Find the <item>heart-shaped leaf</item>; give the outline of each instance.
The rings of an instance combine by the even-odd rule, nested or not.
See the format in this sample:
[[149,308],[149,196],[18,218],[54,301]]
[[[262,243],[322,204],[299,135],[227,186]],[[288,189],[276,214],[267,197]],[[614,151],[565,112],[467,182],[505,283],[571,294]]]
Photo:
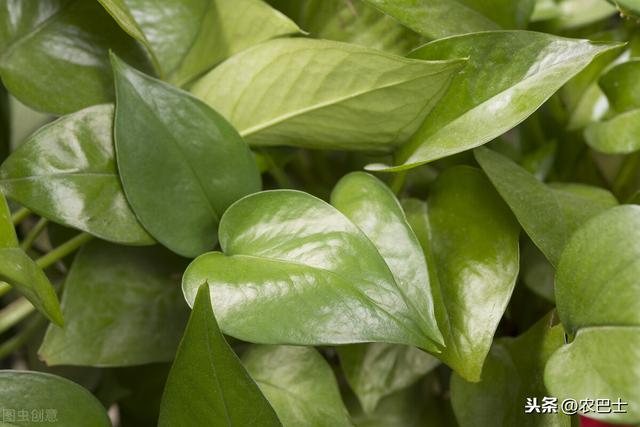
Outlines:
[[[32,422],[18,422],[18,425],[36,425],[40,424],[61,425],[68,427],[85,427],[89,425],[93,427],[110,427],[112,424],[102,404],[88,391],[79,385],[64,378],[40,372],[1,370],[0,375],[0,401],[7,414],[9,409],[27,411],[29,420],[36,419]],[[6,415],[2,415],[8,426],[12,426]],[[41,423],[37,419],[42,419]]]
[[204,285],[197,294],[194,307],[164,390],[160,411],[159,426],[176,426],[277,427],[282,425],[271,407],[224,338],[218,327],[212,309],[207,289]]
[[148,248],[125,248],[98,241],[86,245],[76,257],[66,280],[62,301],[62,311],[66,323],[64,328],[50,326],[38,354],[48,365],[123,366],[138,365],[172,360],[185,326],[188,315],[179,287],[179,276],[186,264],[184,260],[158,247]]
[[556,266],[561,253],[569,238],[578,227],[592,217],[617,204],[615,197],[605,190],[577,184],[562,184],[546,185],[524,169],[503,155],[483,147],[474,151],[476,159],[500,194],[510,207],[525,231],[552,264]]
[[299,28],[288,18],[260,0],[175,0],[163,2],[161,7],[153,0],[98,0],[124,30],[146,47],[153,59],[160,76],[178,85],[185,83],[196,77],[227,57],[259,42],[279,36],[302,32]]
[[617,65],[609,69],[599,80],[599,84],[609,100],[611,107],[620,113],[640,108],[640,83],[638,76],[640,73],[640,59],[633,59]]
[[100,105],[91,107],[64,117],[42,128],[25,141],[0,167],[0,189],[11,198],[42,216],[64,225],[85,231],[100,238],[118,243],[135,245],[153,243],[152,239],[140,225],[125,198],[116,169],[112,132],[113,114],[113,105]]
[[0,75],[7,89],[24,103],[38,110],[59,114],[65,114],[96,104],[111,101],[113,97],[113,87],[108,55],[109,49],[140,67],[146,67],[148,63],[143,50],[119,28],[97,2],[81,0],[40,0],[35,2],[27,1],[5,1],[0,4],[0,56]]
[[406,26],[427,37],[434,39],[442,38],[450,35],[489,30],[525,28],[533,11],[535,0],[495,0],[491,1],[473,0],[398,0],[393,1],[383,0],[364,0],[381,11],[390,15]]
[[389,151],[397,144],[409,138],[445,91],[454,75],[460,70],[465,61],[425,61],[409,59],[350,44],[312,39],[292,38],[272,40],[246,50],[226,61],[199,80],[193,88],[193,93],[226,117],[252,145],[290,145],[310,148]]
[[57,295],[52,285],[47,277],[40,267],[21,249],[17,248],[0,248],[0,280],[7,282],[30,301],[34,306],[39,311],[57,325],[62,326],[64,322]]
[[438,357],[468,381],[479,381],[484,360],[491,346],[493,336],[511,296],[519,270],[518,224],[490,183],[479,170],[464,166],[448,169],[440,175],[434,184],[427,204],[412,199],[404,203],[408,220],[420,240],[430,272],[432,288],[434,295],[436,317],[444,337],[446,346]]
[[441,101],[431,112],[415,135],[398,151],[398,165],[394,167],[383,165],[370,165],[369,169],[398,170],[410,168],[479,146],[499,136],[517,125],[534,112],[552,95],[570,79],[583,69],[598,55],[620,45],[562,38],[542,33],[519,31],[501,31],[476,33],[452,37],[432,42],[414,51],[410,57],[426,60],[434,59],[469,58],[466,69],[454,78],[448,91]]
[[224,253],[215,252],[202,255],[189,266],[183,278],[183,288],[187,301],[192,305],[198,286],[209,283],[212,302],[224,333],[251,342],[274,344],[322,345],[367,342],[383,342],[412,345],[423,348],[433,348],[431,326],[422,322],[425,314],[416,310],[425,302],[410,300],[408,290],[395,280],[391,271],[374,245],[359,228],[335,208],[308,194],[290,190],[277,190],[250,195],[237,202],[226,211],[220,224],[220,243]]
[[372,343],[368,344],[357,344],[337,347],[342,368],[349,384],[357,396],[363,409],[367,413],[372,413],[383,398],[405,388],[409,387],[434,368],[440,363],[438,359],[416,348],[412,347],[379,343]]
[[0,191],[0,248],[17,248],[19,244],[11,218],[11,213],[4,196]]
[[571,423],[570,417],[559,412],[538,414],[525,413],[524,409],[527,399],[535,398],[540,406],[549,394],[543,383],[544,367],[553,353],[564,344],[564,331],[560,325],[552,326],[552,315],[547,315],[526,332],[516,338],[502,338],[494,344],[483,367],[482,380],[478,383],[470,383],[454,374],[451,380],[451,391],[453,407],[461,427],[473,427],[481,425],[489,425],[497,427],[570,427]]
[[348,413],[342,401],[339,388],[331,367],[315,349],[302,347],[280,346],[253,346],[241,357],[244,365],[274,408],[284,427],[348,427],[352,426]]
[[586,128],[584,134],[586,142],[593,148],[598,151],[609,154],[626,154],[640,150],[640,108],[625,112],[605,121],[593,123]]
[[230,204],[239,198],[260,189],[260,176],[255,162],[245,142],[225,120],[209,107],[189,94],[139,72],[113,56],[117,98],[114,129],[118,167],[126,196],[141,223],[160,242],[181,256],[194,257],[213,248],[217,241],[217,227],[221,215]]

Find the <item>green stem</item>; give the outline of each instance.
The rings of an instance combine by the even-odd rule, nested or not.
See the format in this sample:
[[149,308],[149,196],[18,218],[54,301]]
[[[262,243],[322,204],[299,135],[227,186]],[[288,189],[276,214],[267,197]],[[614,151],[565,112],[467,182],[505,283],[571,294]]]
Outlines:
[[41,218],[36,224],[29,232],[22,242],[20,246],[26,253],[33,243],[45,229],[49,221],[45,218]]
[[19,333],[0,345],[0,361],[24,346],[27,342],[39,328],[46,324],[46,320],[42,315],[38,315],[29,321]]
[[7,293],[11,291],[12,287],[7,283],[3,281],[0,281],[0,298],[7,294]]
[[21,208],[21,209],[14,213],[11,218],[12,222],[14,226],[17,225],[21,222],[31,214],[31,211],[27,208]]
[[391,190],[397,195],[399,195],[400,194],[406,181],[407,171],[405,170],[394,174],[394,175],[391,181],[390,186]]
[[25,298],[20,298],[9,305],[0,311],[0,335],[24,319],[35,310],[34,306]]
[[69,240],[37,260],[36,263],[40,268],[45,269],[49,267],[70,254],[74,252],[87,242],[91,240],[94,237],[86,233],[80,233],[80,234]]
[[293,184],[289,178],[283,170],[277,164],[270,155],[270,154],[262,150],[262,154],[267,162],[269,167],[269,172],[281,188],[290,189],[294,188]]

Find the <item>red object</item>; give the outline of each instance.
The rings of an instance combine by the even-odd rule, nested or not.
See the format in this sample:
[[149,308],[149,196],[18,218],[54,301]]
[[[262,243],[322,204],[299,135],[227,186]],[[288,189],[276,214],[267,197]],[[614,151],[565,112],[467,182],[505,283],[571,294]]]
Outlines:
[[[580,416],[581,423],[581,427],[625,427],[623,426],[618,424],[618,425],[611,424],[584,417]],[[630,427],[632,426],[627,426]]]

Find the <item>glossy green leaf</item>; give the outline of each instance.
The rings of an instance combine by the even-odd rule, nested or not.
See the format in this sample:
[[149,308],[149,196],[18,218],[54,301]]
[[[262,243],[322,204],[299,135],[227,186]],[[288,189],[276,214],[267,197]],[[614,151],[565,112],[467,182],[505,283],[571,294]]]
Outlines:
[[180,255],[194,257],[213,248],[217,241],[217,228],[221,215],[230,204],[239,198],[260,189],[260,176],[255,162],[246,144],[233,128],[218,114],[199,100],[182,91],[133,69],[114,56],[113,63],[116,82],[117,100],[114,129],[118,167],[126,196],[141,223],[161,243]]
[[435,39],[457,34],[491,30],[525,28],[533,9],[535,0],[493,0],[489,1],[477,0],[401,0],[397,1],[383,0],[364,0],[373,6],[393,17],[406,26],[427,37]]
[[11,218],[11,213],[4,195],[0,192],[0,248],[15,248],[19,246],[19,244],[13,224]]
[[640,326],[640,253],[640,206],[626,205],[608,210],[589,221],[575,233],[565,248],[558,266],[556,278],[556,298],[559,316],[569,333],[574,333],[582,327],[595,326]]
[[442,346],[443,340],[434,313],[434,305],[430,287],[427,265],[418,239],[408,223],[402,207],[391,190],[383,183],[371,175],[361,172],[354,172],[341,179],[335,187],[331,195],[331,204],[356,225],[374,245],[390,269],[396,283],[408,302],[413,306],[413,312],[421,316],[417,320],[427,332],[431,340]]
[[214,252],[202,255],[189,266],[183,278],[183,288],[187,301],[192,304],[198,287],[206,282],[210,287],[212,303],[223,331],[237,338],[256,343],[312,345],[381,342],[411,345],[424,348],[432,348],[432,328],[423,323],[424,313],[417,310],[425,301],[412,301],[402,283],[397,283],[392,273],[375,246],[358,227],[335,208],[308,194],[290,190],[278,190],[258,193],[241,199],[225,212],[220,225],[220,243],[224,253]]
[[580,329],[573,342],[563,347],[551,357],[545,370],[545,383],[551,393],[561,400],[572,399],[579,401],[585,399],[609,399],[612,403],[620,400],[627,404],[620,407],[614,404],[610,406],[611,413],[601,413],[589,412],[587,417],[628,425],[640,422],[640,390],[638,386],[640,379],[640,327],[604,327]]
[[62,326],[64,322],[57,295],[52,285],[47,277],[40,267],[22,250],[18,248],[0,248],[0,280],[8,283],[13,286],[16,290],[27,298],[39,311],[56,324]]
[[98,0],[124,30],[146,47],[153,59],[160,76],[178,85],[185,83],[209,69],[222,60],[246,48],[265,40],[284,35],[302,32],[290,19],[260,0],[170,0],[160,3],[150,0]]
[[514,218],[486,178],[476,169],[463,166],[448,169],[440,175],[434,184],[427,204],[414,200],[407,201],[405,208],[409,221],[420,240],[430,271],[432,287],[434,294],[436,317],[445,339],[446,347],[438,357],[469,381],[479,381],[484,359],[489,351],[494,334],[513,291],[519,267],[518,226]]
[[339,388],[331,367],[315,349],[302,347],[280,346],[252,346],[242,357],[244,365],[274,408],[284,427],[343,427],[352,426],[348,413],[342,401]]
[[497,341],[493,346],[483,367],[482,380],[478,383],[469,383],[454,373],[451,382],[452,403],[460,427],[473,427],[481,425],[500,427],[571,427],[570,417],[561,413],[527,414],[524,410],[527,398],[536,398],[541,405],[544,397],[550,395],[544,385],[543,379],[545,365],[553,353],[564,344],[564,332],[561,326],[552,326],[552,315],[547,315],[529,330],[517,338],[504,338]]
[[420,44],[422,37],[401,24],[391,17],[380,12],[362,0],[347,2],[343,0],[299,0],[300,7],[298,23],[314,38],[334,40],[356,44],[400,55],[404,55]]
[[228,345],[219,329],[214,316],[206,287],[201,287],[195,302],[191,316],[167,381],[161,404],[159,426],[178,427],[182,426],[269,427],[281,426],[280,421],[252,378],[248,374],[233,351]]
[[614,44],[597,43],[586,40],[568,39],[541,33],[516,31],[478,33],[458,36],[432,42],[413,52],[410,57],[427,60],[436,58],[441,59],[469,57],[468,64],[464,71],[454,78],[448,91],[441,101],[431,112],[415,135],[398,151],[398,166],[370,165],[369,169],[398,170],[410,168],[479,146],[501,135],[517,125],[539,108],[548,98],[600,54],[616,47]]
[[[32,420],[32,411],[38,414],[42,411],[42,422],[37,421],[27,422],[20,421],[14,425],[26,426],[32,426],[44,424],[57,425],[63,425],[67,427],[85,427],[89,425],[93,427],[108,427],[112,425],[102,404],[87,390],[75,383],[63,378],[48,374],[36,372],[1,370],[0,375],[0,399],[3,409],[26,410],[29,415],[28,420]],[[14,426],[7,419],[6,414],[3,419],[7,422],[6,426]]]
[[0,5],[0,75],[7,89],[22,102],[38,110],[59,114],[66,114],[88,106],[113,100],[113,86],[108,54],[109,49],[141,68],[149,64],[142,48],[122,31],[97,2],[82,0],[40,0],[36,1],[3,1]]
[[0,189],[9,197],[44,217],[69,227],[80,229],[105,240],[132,245],[149,244],[154,242],[138,222],[124,195],[116,169],[112,131],[113,105],[100,105],[85,109],[62,118],[42,128],[18,147],[0,168]]
[[541,182],[523,168],[504,156],[486,148],[480,148],[475,151],[475,157],[500,194],[510,207],[531,239],[553,265],[557,265],[561,253],[569,238],[576,229],[589,218],[618,203],[607,190],[573,184],[564,184],[549,186]]
[[599,85],[607,96],[612,107],[619,112],[624,112],[635,109],[640,108],[640,79],[637,78],[640,73],[640,59],[634,59],[617,65],[608,70],[599,80]]
[[86,245],[76,257],[66,280],[62,301],[62,310],[65,320],[65,328],[50,326],[38,354],[48,365],[117,366],[128,366],[173,360],[174,355],[186,323],[188,312],[180,291],[179,277],[187,262],[158,247],[148,248],[127,248],[97,241]]
[[443,61],[423,61],[405,58],[354,45],[329,41],[297,38],[273,40],[246,50],[218,66],[195,84],[192,92],[226,117],[252,145],[291,145],[309,148],[390,151],[394,145],[410,137],[447,88],[453,75],[463,66],[463,60]]
[[626,154],[640,150],[640,109],[634,109],[618,115],[606,121],[594,123],[587,127],[584,134],[586,142],[593,148],[598,151],[609,154]]
[[349,384],[356,394],[365,412],[370,413],[374,411],[381,399],[393,393],[411,386],[440,363],[436,358],[416,348],[382,343],[373,343],[369,344],[356,344],[337,348],[342,368]]

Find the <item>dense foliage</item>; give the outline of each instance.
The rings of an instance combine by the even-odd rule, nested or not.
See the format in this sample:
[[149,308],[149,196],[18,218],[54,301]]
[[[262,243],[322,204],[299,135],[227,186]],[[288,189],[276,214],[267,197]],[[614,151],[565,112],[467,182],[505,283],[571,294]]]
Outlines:
[[640,420],[640,0],[629,0],[0,0],[0,425],[122,426],[447,427],[569,427],[599,421],[632,426]]

